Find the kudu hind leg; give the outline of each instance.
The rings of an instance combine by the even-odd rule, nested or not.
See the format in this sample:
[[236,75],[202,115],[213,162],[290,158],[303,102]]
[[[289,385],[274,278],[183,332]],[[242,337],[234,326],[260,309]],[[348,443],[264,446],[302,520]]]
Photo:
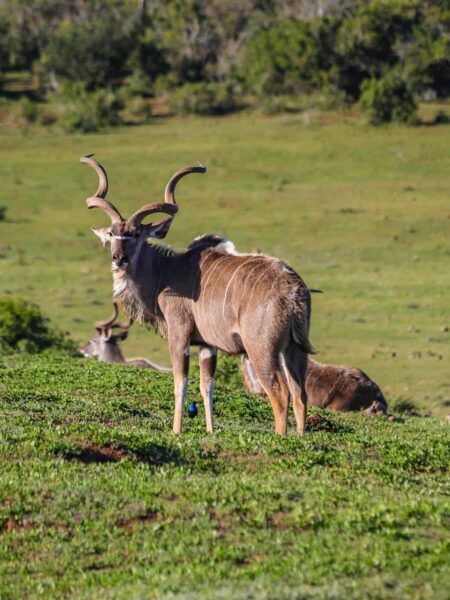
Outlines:
[[274,358],[266,359],[249,355],[249,357],[259,380],[270,400],[274,415],[275,425],[275,432],[280,435],[286,434],[287,428],[290,393],[282,368],[278,360]]
[[213,432],[214,425],[213,422],[213,398],[214,378],[217,362],[217,349],[209,346],[201,346],[199,353],[200,381],[200,391],[204,401],[206,424],[206,428],[208,432]]
[[171,356],[174,385],[175,406],[173,428],[174,434],[178,434],[182,432],[184,404],[186,397],[189,366],[189,346],[187,341],[183,344],[178,341],[176,342],[169,342],[169,348]]
[[296,347],[289,347],[282,357],[282,362],[286,377],[287,382],[293,402],[293,406],[297,429],[297,434],[304,435],[307,413],[307,404],[308,400],[306,386],[307,355]]

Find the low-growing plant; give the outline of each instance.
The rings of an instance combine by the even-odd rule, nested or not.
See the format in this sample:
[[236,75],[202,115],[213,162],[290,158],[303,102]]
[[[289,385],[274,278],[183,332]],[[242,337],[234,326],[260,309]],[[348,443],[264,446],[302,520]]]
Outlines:
[[243,104],[239,98],[233,85],[226,83],[213,83],[200,82],[196,83],[188,83],[174,91],[170,97],[170,107],[175,113],[182,114],[217,115],[221,115],[233,112],[241,108]]
[[138,124],[147,123],[151,117],[151,107],[148,101],[144,98],[135,95],[126,101],[121,116],[125,122]]
[[19,298],[2,297],[0,301],[0,353],[23,352],[35,353],[50,349],[60,350],[76,354],[75,344],[67,334],[52,326],[48,318],[44,316],[38,306]]
[[367,115],[371,124],[377,125],[392,121],[413,124],[416,120],[417,104],[411,90],[406,82],[399,78],[391,75],[378,79],[372,79],[364,81],[361,87],[361,92],[360,105],[362,109]]
[[38,120],[39,114],[39,108],[38,104],[34,101],[27,97],[23,97],[20,101],[20,112],[21,116],[26,122],[30,123],[34,123]]
[[124,102],[119,96],[111,91],[103,90],[98,90],[93,92],[89,92],[81,85],[71,86],[64,96],[69,97],[63,119],[63,126],[68,131],[80,131],[85,133],[94,132],[107,127],[118,125],[122,123],[121,111],[124,107]]

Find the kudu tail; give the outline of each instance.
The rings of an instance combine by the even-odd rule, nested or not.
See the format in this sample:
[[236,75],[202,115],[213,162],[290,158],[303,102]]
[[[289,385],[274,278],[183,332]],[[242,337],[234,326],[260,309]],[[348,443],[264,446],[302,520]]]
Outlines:
[[294,308],[291,320],[291,334],[294,341],[305,354],[317,354],[309,339],[309,329],[311,305],[310,290],[304,288],[300,288],[297,293],[294,303]]

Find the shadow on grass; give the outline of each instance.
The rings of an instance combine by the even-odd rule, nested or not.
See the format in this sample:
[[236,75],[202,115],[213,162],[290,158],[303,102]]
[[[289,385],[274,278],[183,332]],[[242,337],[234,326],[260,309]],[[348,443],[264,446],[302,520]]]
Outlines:
[[158,466],[170,463],[180,464],[184,463],[178,450],[172,449],[159,444],[149,443],[138,449],[131,449],[121,444],[113,446],[102,446],[95,444],[84,442],[79,442],[70,447],[55,448],[55,453],[60,456],[69,461],[77,461],[85,464],[116,463],[124,459],[129,458],[151,465]]

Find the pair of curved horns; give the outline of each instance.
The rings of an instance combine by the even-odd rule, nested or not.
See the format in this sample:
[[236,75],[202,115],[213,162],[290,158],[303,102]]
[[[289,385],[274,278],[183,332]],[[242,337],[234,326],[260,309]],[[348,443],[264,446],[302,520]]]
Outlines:
[[112,316],[108,319],[101,321],[94,322],[97,329],[106,329],[114,327],[127,330],[132,325],[133,321],[131,318],[128,322],[115,323],[118,315],[118,306],[115,301],[112,306],[114,307]]
[[[200,164],[198,166],[192,167],[186,167],[176,172],[170,179],[165,189],[165,203],[152,203],[144,205],[129,218],[127,222],[137,225],[149,214],[161,212],[174,216],[179,208],[175,200],[175,188],[179,180],[186,175],[192,173],[205,173],[207,168]],[[80,158],[80,162],[87,164],[93,168],[97,173],[99,178],[99,183],[98,188],[94,196],[90,197],[86,200],[88,208],[100,208],[110,216],[112,223],[126,221],[120,213],[110,202],[105,199],[108,189],[108,181],[105,169],[94,159],[92,154]]]

